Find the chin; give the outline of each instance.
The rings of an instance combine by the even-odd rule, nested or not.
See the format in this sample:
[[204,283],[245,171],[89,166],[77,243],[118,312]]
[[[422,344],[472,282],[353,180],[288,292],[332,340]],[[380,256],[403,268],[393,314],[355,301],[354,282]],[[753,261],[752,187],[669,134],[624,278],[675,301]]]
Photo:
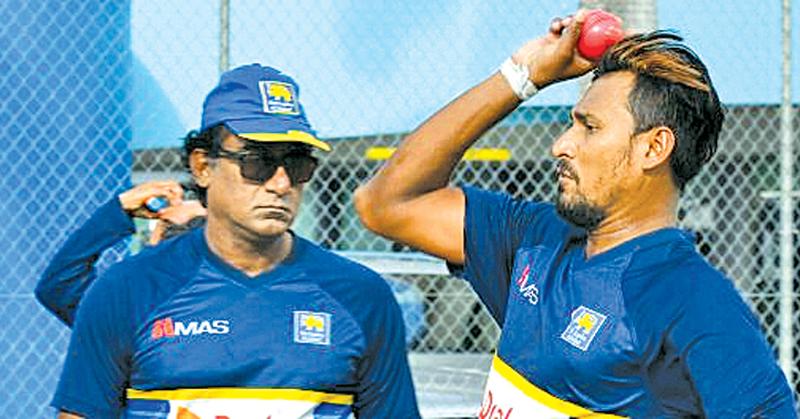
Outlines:
[[590,232],[596,229],[599,225],[606,217],[607,215],[604,209],[590,203],[585,197],[579,196],[571,199],[562,192],[557,198],[556,203],[556,208],[557,212],[563,219],[576,226],[584,229]]
[[290,223],[282,221],[272,220],[258,220],[245,227],[251,233],[259,238],[267,238],[279,236],[287,232],[290,227]]

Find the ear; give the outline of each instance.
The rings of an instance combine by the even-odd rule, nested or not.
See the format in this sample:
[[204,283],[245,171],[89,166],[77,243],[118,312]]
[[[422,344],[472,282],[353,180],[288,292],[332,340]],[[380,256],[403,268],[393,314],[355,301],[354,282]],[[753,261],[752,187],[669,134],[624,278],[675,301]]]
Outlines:
[[196,149],[191,152],[189,159],[189,163],[193,179],[197,185],[203,188],[208,188],[211,168],[211,161],[206,150]]
[[673,132],[669,127],[661,126],[652,129],[643,134],[643,138],[645,151],[642,163],[643,169],[648,170],[654,169],[663,164],[669,164],[669,160],[675,146],[676,140]]

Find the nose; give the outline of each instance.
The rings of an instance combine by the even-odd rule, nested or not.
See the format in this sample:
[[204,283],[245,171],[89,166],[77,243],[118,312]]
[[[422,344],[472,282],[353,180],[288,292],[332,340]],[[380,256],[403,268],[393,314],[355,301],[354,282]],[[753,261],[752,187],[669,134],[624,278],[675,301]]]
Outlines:
[[264,185],[267,190],[274,193],[278,195],[283,195],[287,193],[291,188],[291,180],[286,170],[283,166],[279,166],[275,172],[272,177],[267,180]]
[[566,131],[558,138],[554,142],[551,147],[551,152],[552,156],[559,159],[564,158],[573,158],[575,155],[575,147],[574,142],[571,137],[572,127]]

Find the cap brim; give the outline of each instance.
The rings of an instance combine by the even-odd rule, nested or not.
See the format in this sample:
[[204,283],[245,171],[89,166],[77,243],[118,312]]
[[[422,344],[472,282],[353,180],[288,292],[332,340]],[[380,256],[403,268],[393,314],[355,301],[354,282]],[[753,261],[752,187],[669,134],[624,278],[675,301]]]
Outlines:
[[325,142],[318,139],[313,133],[313,131],[308,131],[299,126],[295,121],[284,121],[279,118],[265,122],[264,118],[256,118],[254,119],[230,120],[224,122],[225,126],[233,133],[248,140],[259,142],[293,142],[306,144],[327,152],[331,150],[331,146]]
[[238,136],[250,140],[260,142],[297,142],[307,144],[327,152],[331,150],[331,146],[325,142],[306,132],[294,130],[290,130],[284,133],[237,133]]

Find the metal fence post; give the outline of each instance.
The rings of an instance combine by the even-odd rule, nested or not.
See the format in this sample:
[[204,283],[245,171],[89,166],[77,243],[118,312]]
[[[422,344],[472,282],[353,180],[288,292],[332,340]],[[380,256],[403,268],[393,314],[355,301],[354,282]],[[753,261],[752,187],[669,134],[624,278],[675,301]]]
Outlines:
[[220,0],[220,18],[219,59],[219,72],[222,73],[229,69],[229,59],[230,49],[229,45],[230,29],[230,0]]
[[793,276],[794,272],[793,261],[793,228],[794,224],[793,213],[793,156],[792,129],[791,54],[791,0],[783,0],[782,44],[783,48],[782,77],[781,131],[780,202],[780,325],[779,360],[781,367],[788,379],[792,380],[794,338],[793,333]]

